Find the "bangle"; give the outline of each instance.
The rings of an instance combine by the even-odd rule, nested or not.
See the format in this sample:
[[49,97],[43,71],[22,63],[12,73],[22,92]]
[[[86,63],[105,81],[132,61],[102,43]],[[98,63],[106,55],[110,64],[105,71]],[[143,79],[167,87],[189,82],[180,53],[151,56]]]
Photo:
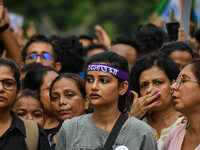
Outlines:
[[9,24],[7,22],[4,26],[0,27],[0,33],[4,32],[5,30],[9,28]]

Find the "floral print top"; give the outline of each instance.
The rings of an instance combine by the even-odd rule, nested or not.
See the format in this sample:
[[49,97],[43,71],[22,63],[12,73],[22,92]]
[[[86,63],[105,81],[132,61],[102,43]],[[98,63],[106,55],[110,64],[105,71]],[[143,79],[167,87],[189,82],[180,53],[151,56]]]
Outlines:
[[[161,150],[163,144],[167,138],[171,129],[181,124],[181,122],[184,117],[179,117],[172,125],[167,128],[166,128],[161,131],[160,137],[158,140],[158,135],[156,130],[153,128],[152,127],[155,136],[157,140],[158,150]],[[147,119],[146,117],[142,120],[147,123]]]

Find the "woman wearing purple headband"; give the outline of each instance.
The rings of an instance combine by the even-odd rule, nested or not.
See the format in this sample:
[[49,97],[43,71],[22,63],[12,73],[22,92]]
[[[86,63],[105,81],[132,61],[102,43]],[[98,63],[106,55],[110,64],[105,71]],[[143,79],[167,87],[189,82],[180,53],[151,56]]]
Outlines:
[[113,52],[104,52],[91,56],[87,63],[86,83],[86,87],[87,97],[92,105],[94,109],[93,113],[84,115],[70,119],[65,120],[58,134],[58,137],[56,149],[58,150],[71,149],[76,150],[80,149],[101,150],[107,150],[111,149],[120,150],[140,150],[146,149],[157,150],[155,138],[151,129],[148,125],[134,117],[128,117],[126,114],[130,106],[128,104],[127,95],[129,95],[128,82],[128,72],[129,72],[127,60],[123,57]]

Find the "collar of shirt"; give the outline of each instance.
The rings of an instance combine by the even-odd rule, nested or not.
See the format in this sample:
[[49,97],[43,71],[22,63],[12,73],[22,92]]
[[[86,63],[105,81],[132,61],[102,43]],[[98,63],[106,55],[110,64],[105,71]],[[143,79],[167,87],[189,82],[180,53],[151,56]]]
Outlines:
[[15,129],[20,131],[25,138],[26,134],[26,133],[24,124],[22,120],[12,111],[10,112],[13,119],[10,127],[2,136],[1,138],[5,137],[7,135],[14,130],[15,130]]

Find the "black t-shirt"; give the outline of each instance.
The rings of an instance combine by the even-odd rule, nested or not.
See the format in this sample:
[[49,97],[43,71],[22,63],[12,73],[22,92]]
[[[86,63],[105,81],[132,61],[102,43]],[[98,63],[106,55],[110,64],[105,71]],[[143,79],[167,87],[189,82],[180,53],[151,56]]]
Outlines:
[[60,124],[56,127],[51,129],[44,129],[44,131],[46,132],[47,138],[49,134],[53,134],[58,132],[62,124]]
[[[0,150],[27,150],[27,146],[25,141],[26,133],[24,123],[19,117],[15,115],[15,113],[11,111],[11,114],[13,118],[10,128],[0,137]],[[48,141],[45,133],[43,129],[38,125],[39,129],[39,135],[38,150],[50,150],[49,142]]]

